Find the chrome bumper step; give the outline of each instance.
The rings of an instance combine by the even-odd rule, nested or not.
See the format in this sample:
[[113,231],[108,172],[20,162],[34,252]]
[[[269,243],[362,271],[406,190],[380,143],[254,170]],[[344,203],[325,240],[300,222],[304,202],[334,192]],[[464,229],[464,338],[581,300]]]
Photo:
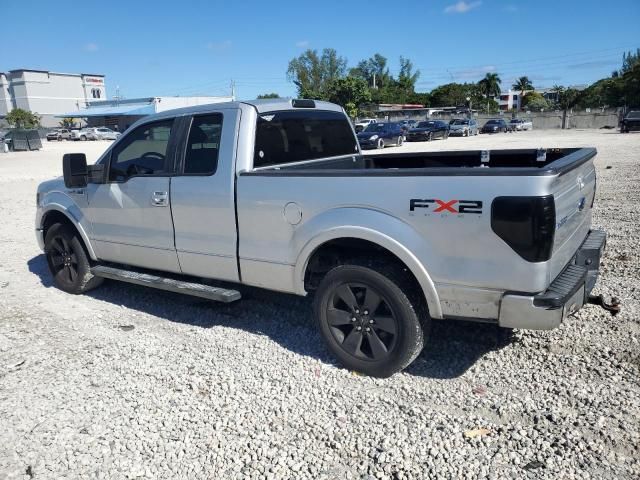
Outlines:
[[229,303],[235,301],[240,300],[241,296],[240,291],[210,286],[205,284],[183,281],[146,273],[107,266],[100,265],[92,268],[91,271],[95,276],[154,288],[171,292],[180,293],[225,303]]

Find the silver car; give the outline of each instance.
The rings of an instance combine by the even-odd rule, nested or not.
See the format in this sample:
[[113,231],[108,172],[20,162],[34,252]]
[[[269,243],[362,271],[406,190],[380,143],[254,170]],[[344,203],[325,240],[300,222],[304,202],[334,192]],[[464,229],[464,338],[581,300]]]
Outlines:
[[104,127],[97,128],[93,128],[91,129],[98,140],[116,140],[121,134],[120,132],[116,132],[108,128]]
[[455,119],[450,122],[449,136],[465,136],[478,135],[479,131],[478,126],[476,120],[472,119]]

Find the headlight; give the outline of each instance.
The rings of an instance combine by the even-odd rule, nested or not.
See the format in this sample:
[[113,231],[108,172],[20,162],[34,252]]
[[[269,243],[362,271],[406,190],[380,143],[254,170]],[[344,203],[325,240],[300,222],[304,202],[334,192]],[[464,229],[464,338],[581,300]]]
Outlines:
[[368,139],[371,140],[375,140],[379,138],[379,136],[377,135],[373,135]]

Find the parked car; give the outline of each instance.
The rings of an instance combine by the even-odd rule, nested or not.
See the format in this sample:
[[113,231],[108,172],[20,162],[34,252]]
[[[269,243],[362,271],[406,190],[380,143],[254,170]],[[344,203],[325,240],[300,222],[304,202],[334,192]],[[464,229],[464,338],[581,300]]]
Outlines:
[[71,134],[70,130],[65,128],[60,128],[62,129],[57,129],[47,133],[46,137],[47,141],[54,141],[69,140]]
[[104,127],[100,127],[96,128],[91,129],[94,135],[96,136],[97,140],[116,140],[121,134],[120,132],[116,132],[108,128]]
[[356,132],[360,132],[365,130],[369,125],[377,123],[377,119],[369,118],[364,118],[366,119],[362,119],[355,123],[355,128]]
[[358,143],[362,149],[376,148],[381,149],[388,145],[402,146],[404,139],[404,133],[399,123],[391,122],[371,123],[365,130],[357,134]]
[[449,126],[447,122],[440,120],[428,120],[419,122],[416,127],[410,130],[406,135],[407,141],[430,141],[433,139],[439,138],[446,139],[449,135]]
[[79,141],[79,140],[83,141],[90,140],[97,140],[98,138],[96,134],[92,128],[84,128],[80,129],[72,129],[70,132],[70,140]]
[[640,130],[640,109],[635,111],[630,111],[623,119],[621,123],[620,128],[621,133],[628,133],[631,131],[636,131]]
[[489,119],[484,125],[481,130],[481,133],[487,133],[510,132],[511,128],[504,119]]
[[449,124],[449,135],[454,136],[465,136],[478,135],[479,131],[477,121],[474,119],[452,119]]
[[528,120],[515,118],[510,120],[509,125],[512,131],[518,131],[531,130],[533,127],[532,121]]
[[76,295],[97,287],[107,278],[229,303],[241,299],[241,292],[231,286],[211,286],[207,278],[300,295],[313,295],[313,315],[328,349],[350,370],[386,377],[408,366],[422,350],[431,319],[472,319],[505,328],[553,329],[588,302],[596,282],[606,239],[605,232],[590,230],[595,187],[594,148],[555,148],[546,152],[537,149],[361,154],[349,120],[340,106],[321,101],[281,99],[220,103],[163,112],[140,119],[92,165],[88,165],[84,153],[63,156],[63,177],[41,183],[37,188],[35,232],[56,287]]

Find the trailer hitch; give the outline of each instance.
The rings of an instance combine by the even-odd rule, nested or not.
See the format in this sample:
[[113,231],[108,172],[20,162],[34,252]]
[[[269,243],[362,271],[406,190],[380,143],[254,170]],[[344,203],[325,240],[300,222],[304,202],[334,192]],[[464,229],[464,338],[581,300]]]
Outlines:
[[591,304],[600,306],[607,311],[613,316],[617,315],[621,309],[621,305],[619,301],[616,297],[612,297],[610,303],[607,303],[602,295],[588,295],[588,303]]

